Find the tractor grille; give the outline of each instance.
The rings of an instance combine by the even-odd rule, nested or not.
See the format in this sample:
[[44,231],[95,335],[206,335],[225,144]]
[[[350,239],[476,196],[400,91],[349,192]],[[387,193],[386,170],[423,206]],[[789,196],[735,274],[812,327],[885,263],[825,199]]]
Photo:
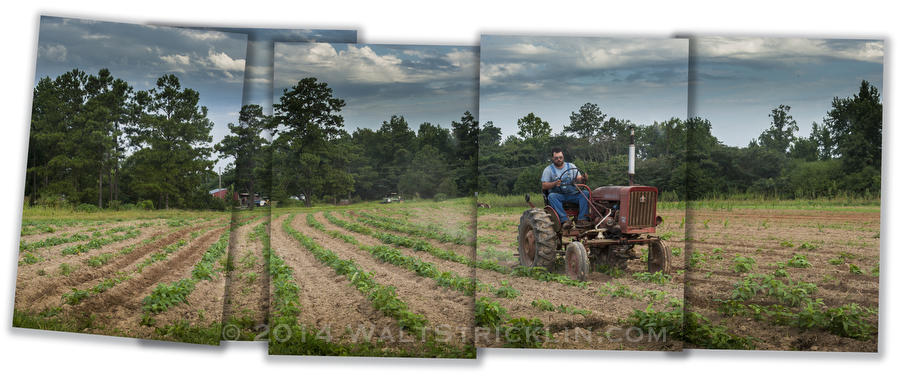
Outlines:
[[654,227],[655,217],[656,192],[650,191],[635,191],[629,193],[628,212],[628,227],[634,228]]

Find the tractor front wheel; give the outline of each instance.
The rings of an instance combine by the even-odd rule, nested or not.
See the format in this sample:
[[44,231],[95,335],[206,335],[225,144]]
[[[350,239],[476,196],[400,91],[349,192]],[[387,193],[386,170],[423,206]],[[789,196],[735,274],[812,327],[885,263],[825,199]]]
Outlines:
[[572,279],[581,281],[585,280],[590,269],[590,264],[587,253],[582,243],[578,242],[572,242],[567,245],[565,258],[566,270],[567,276]]
[[663,240],[658,239],[653,241],[649,244],[648,259],[648,271],[652,273],[655,272],[660,271],[668,275],[671,271],[673,259],[671,249]]
[[533,208],[525,211],[521,217],[518,230],[518,245],[519,261],[520,265],[527,267],[542,267],[550,269],[555,261],[556,257],[556,241],[557,237],[553,230],[549,215],[542,209]]

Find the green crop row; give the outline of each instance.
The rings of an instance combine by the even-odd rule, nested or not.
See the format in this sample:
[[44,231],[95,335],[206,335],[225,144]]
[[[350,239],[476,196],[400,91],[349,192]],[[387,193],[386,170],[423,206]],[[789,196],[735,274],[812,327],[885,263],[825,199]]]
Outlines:
[[543,299],[540,299],[532,301],[531,305],[536,308],[543,311],[555,311],[560,313],[573,314],[579,314],[584,316],[588,316],[592,313],[590,310],[580,309],[576,307],[565,305],[553,305],[550,301]]
[[358,267],[353,261],[340,259],[335,253],[320,246],[309,237],[290,227],[294,215],[290,215],[282,225],[284,232],[296,239],[320,261],[333,269],[338,273],[348,278],[353,286],[366,296],[372,302],[374,307],[390,317],[396,319],[401,327],[418,333],[422,332],[427,323],[425,317],[409,310],[408,305],[397,297],[394,286],[385,286],[374,281],[375,272],[367,272]]
[[435,227],[424,227],[404,221],[389,218],[370,214],[363,212],[359,212],[360,217],[359,221],[384,229],[412,235],[460,245],[472,246],[472,244],[466,237],[451,235],[440,230]]
[[91,250],[98,249],[106,245],[136,237],[142,233],[138,230],[131,230],[123,234],[117,235],[111,235],[107,237],[93,239],[87,243],[68,247],[62,250],[61,254],[64,256],[69,255],[80,254]]
[[549,272],[546,268],[540,267],[532,267],[518,266],[512,269],[511,274],[514,276],[525,277],[547,282],[555,282],[571,286],[582,288],[586,288],[589,282],[574,280],[565,275],[555,274]]
[[685,312],[681,309],[670,311],[657,311],[653,309],[651,304],[644,310],[634,310],[627,320],[628,323],[639,328],[648,333],[665,333],[666,337],[675,338],[702,347],[712,349],[755,349],[753,338],[738,336],[728,332],[726,326],[712,324],[709,319],[696,312]]
[[[423,261],[415,257],[408,256],[397,250],[386,245],[372,246],[363,245],[354,239],[347,239],[346,241],[355,245],[361,249],[366,250],[378,260],[411,270],[418,275],[429,278],[434,279],[439,286],[447,287],[464,293],[468,295],[474,295],[477,286],[475,278],[463,277],[451,272],[441,271],[437,266],[432,263]],[[328,212],[325,217],[337,225],[352,231],[354,226],[359,225],[335,218]],[[317,222],[308,214],[307,221],[313,221],[310,225],[315,228],[324,228],[321,224]],[[379,233],[369,230],[371,236]]]
[[[370,235],[388,244],[411,248],[417,251],[422,251],[441,259],[464,264],[470,267],[475,267],[505,274],[509,273],[509,269],[491,261],[476,261],[460,255],[452,251],[436,247],[426,241],[406,236],[399,236],[377,231],[373,231]],[[343,227],[342,224],[350,226],[350,224],[333,216],[329,212],[325,212],[325,217],[331,222]],[[383,227],[382,223],[375,222],[369,219],[361,218],[357,220],[378,229],[382,229],[393,230]],[[359,227],[355,229],[362,230],[365,228]]]
[[32,250],[40,248],[49,247],[67,243],[89,240],[91,238],[88,234],[74,233],[72,235],[66,236],[52,236],[45,239],[29,243],[25,242],[20,243],[19,247],[19,251]]

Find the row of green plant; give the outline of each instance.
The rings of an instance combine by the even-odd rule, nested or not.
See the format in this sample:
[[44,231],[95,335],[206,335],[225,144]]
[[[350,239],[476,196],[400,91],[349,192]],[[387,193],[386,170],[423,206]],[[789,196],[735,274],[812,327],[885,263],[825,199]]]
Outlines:
[[572,279],[565,275],[550,273],[545,267],[533,267],[517,266],[512,269],[511,273],[513,276],[524,277],[546,282],[555,282],[580,288],[587,288],[589,282],[581,281]]
[[[270,337],[269,354],[351,356],[420,356],[443,357],[471,357],[474,353],[470,350],[460,350],[444,345],[435,344],[429,339],[425,349],[418,349],[410,351],[398,351],[385,349],[368,341],[354,344],[341,344],[319,338],[315,329],[299,325],[297,319],[301,311],[301,305],[298,301],[300,290],[293,277],[293,270],[271,248],[270,239],[266,231],[268,222],[255,227],[253,234],[261,239],[264,247],[264,256],[268,258],[269,275],[273,289],[272,304],[272,333]],[[356,287],[368,297],[367,291],[371,286]],[[319,256],[325,257],[330,255],[319,250]],[[335,259],[330,261],[336,266],[340,266]]]
[[332,268],[339,274],[345,276],[351,283],[356,288],[371,301],[374,307],[389,317],[395,318],[400,326],[415,333],[421,333],[428,323],[424,316],[410,311],[408,305],[396,295],[396,289],[392,286],[385,286],[375,281],[375,272],[365,272],[351,260],[340,259],[335,253],[318,245],[313,239],[292,228],[290,224],[293,220],[295,215],[291,214],[282,224],[283,231],[300,242],[302,246],[311,252],[319,261]]
[[572,314],[579,314],[584,316],[588,316],[592,313],[590,310],[580,309],[576,307],[561,304],[559,305],[555,305],[551,302],[547,300],[543,299],[540,299],[532,301],[531,305],[536,308],[543,311],[553,311],[561,313]]
[[[368,252],[378,260],[404,268],[414,272],[418,275],[435,280],[438,285],[462,292],[468,295],[474,295],[476,288],[476,282],[474,278],[470,277],[464,277],[452,272],[442,271],[432,263],[423,261],[415,257],[409,256],[404,254],[398,250],[385,245],[371,246],[362,244],[351,236],[343,235],[346,241],[355,245],[359,248]],[[312,214],[307,214],[307,221],[310,226],[323,231],[328,231],[322,224],[317,222]],[[333,219],[347,226],[347,230],[355,224],[336,219]],[[339,224],[335,224],[341,227],[345,227]]]
[[411,235],[460,245],[471,246],[473,245],[470,239],[460,235],[452,235],[443,231],[434,225],[424,226],[421,224],[411,223],[407,221],[380,216],[364,212],[358,212],[359,216],[367,221],[359,221],[384,229]]
[[486,297],[481,297],[476,301],[475,308],[475,318],[476,326],[494,329],[499,329],[499,335],[503,336],[505,341],[504,347],[533,348],[540,348],[545,342],[550,340],[551,336],[541,320],[536,318],[520,318],[506,319],[508,311],[497,302],[493,301]]
[[187,298],[193,291],[197,283],[203,280],[211,281],[217,278],[215,273],[225,269],[223,263],[219,269],[215,269],[215,262],[225,255],[232,228],[226,228],[222,233],[217,241],[207,248],[200,260],[194,266],[189,277],[168,283],[159,283],[150,294],[142,300],[142,308],[145,312],[141,323],[148,325],[154,325],[152,315],[164,312],[170,308],[182,303],[187,303]]
[[[464,264],[470,267],[474,267],[507,274],[511,271],[507,268],[491,261],[477,261],[458,254],[453,251],[439,248],[424,240],[406,236],[400,236],[364,228],[361,226],[353,228],[358,232],[369,235],[378,239],[385,243],[403,247],[411,248],[417,251],[425,252],[437,258],[450,261]],[[325,217],[332,223],[339,226],[350,228],[349,223],[336,217],[329,212],[324,212]],[[373,223],[369,220],[364,218],[358,218],[357,221],[364,223],[377,229],[385,229],[381,223]]]
[[89,242],[73,246],[67,247],[61,251],[62,256],[81,254],[114,243],[130,239],[140,235],[141,231],[136,229],[128,231],[123,234],[114,234],[104,237],[91,239]]
[[[860,306],[854,303],[847,304],[837,307],[827,307],[822,299],[811,297],[818,289],[814,283],[778,279],[776,275],[752,274],[735,283],[731,299],[720,300],[719,312],[726,316],[738,315],[766,321],[776,325],[785,325],[804,329],[817,329],[824,330],[836,335],[868,341],[878,328],[868,320],[868,316],[877,314],[876,310]],[[750,303],[758,295],[765,295],[760,304]],[[766,299],[770,299],[777,304],[765,303]]]
[[668,338],[673,338],[705,348],[712,349],[739,349],[746,350],[755,348],[754,339],[750,337],[744,337],[729,333],[726,326],[714,324],[707,318],[696,312],[684,312],[683,308],[670,311],[658,311],[653,309],[653,305],[649,304],[645,310],[634,310],[627,319],[628,323],[641,329],[645,332],[660,335],[664,334]]

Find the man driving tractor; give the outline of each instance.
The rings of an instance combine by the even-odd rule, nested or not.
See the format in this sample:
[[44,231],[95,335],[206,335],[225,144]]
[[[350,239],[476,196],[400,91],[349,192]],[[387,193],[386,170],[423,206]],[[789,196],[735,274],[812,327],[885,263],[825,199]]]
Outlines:
[[577,203],[579,207],[576,223],[579,227],[590,226],[588,199],[590,195],[586,189],[580,192],[575,185],[576,182],[583,182],[587,179],[586,174],[580,175],[575,165],[564,160],[564,155],[561,148],[556,147],[551,150],[552,163],[543,170],[541,179],[542,185],[542,190],[551,192],[547,196],[549,204],[558,214],[565,229],[571,229],[573,225],[563,208],[563,203]]

